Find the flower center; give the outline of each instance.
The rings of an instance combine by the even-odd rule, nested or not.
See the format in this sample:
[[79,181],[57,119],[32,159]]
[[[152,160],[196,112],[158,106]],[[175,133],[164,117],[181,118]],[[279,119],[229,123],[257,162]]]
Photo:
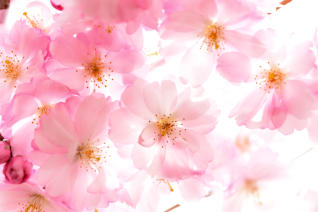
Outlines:
[[95,171],[99,168],[100,164],[104,162],[106,160],[106,156],[105,152],[106,148],[110,148],[108,147],[110,146],[98,145],[99,140],[96,141],[98,142],[91,142],[90,140],[84,143],[83,143],[77,147],[76,154],[76,158],[80,160],[80,167],[85,168],[87,171],[89,168],[94,170]]
[[46,201],[45,197],[40,194],[35,193],[30,195],[30,198],[28,202],[22,204],[22,210],[24,210],[24,212],[44,212],[43,207],[43,206],[47,200]]
[[246,179],[245,182],[244,186],[244,190],[248,193],[252,194],[256,194],[258,191],[259,190],[257,185],[255,181],[250,179]]
[[157,120],[156,125],[159,132],[160,136],[172,135],[175,130],[175,127],[177,122],[173,119],[171,115],[165,116],[167,115],[163,115]]
[[256,76],[255,79],[259,81],[259,82],[256,83],[259,84],[268,92],[273,89],[280,89],[285,82],[286,77],[286,73],[283,72],[277,65],[271,64],[270,65],[270,69],[265,69],[261,74]]
[[[0,65],[0,73],[4,79],[4,82],[7,83],[7,82],[16,87],[15,84],[19,79],[22,75],[21,61],[18,59],[16,55],[12,56],[4,56],[3,60],[1,60]],[[1,51],[0,54],[0,58],[3,57],[3,53]]]
[[159,141],[162,137],[166,137],[170,139],[172,142],[179,137],[182,136],[182,132],[183,132],[187,129],[183,128],[183,127],[182,123],[174,118],[172,114],[166,115],[161,115],[155,114],[157,120],[155,123],[155,124],[157,131],[158,134],[157,135]]
[[[84,67],[84,77],[87,79],[86,82],[87,83],[93,82],[94,88],[97,87],[99,88],[103,87],[107,87],[107,83],[108,79],[112,79],[113,81],[113,78],[111,78],[111,73],[114,72],[112,68],[111,67],[112,62],[107,62],[104,60],[108,59],[106,54],[104,58],[103,58],[96,56],[91,60],[87,63],[83,65]],[[87,88],[89,87],[88,85]]]
[[33,117],[32,124],[34,124],[38,125],[40,120],[43,115],[48,115],[52,107],[51,105],[42,105],[42,106],[37,108],[37,115],[34,119]]
[[250,148],[251,147],[251,143],[249,138],[248,136],[240,137],[241,136],[237,137],[235,143],[239,150],[243,152],[247,152]]
[[243,190],[248,194],[253,195],[253,198],[254,196],[256,203],[257,201],[257,204],[261,205],[263,204],[260,198],[259,188],[256,181],[251,179],[246,179],[244,185]]
[[222,47],[224,40],[224,26],[220,25],[216,23],[211,23],[206,26],[201,35],[204,38],[203,43],[203,44],[207,46],[207,50],[209,51],[218,50]]

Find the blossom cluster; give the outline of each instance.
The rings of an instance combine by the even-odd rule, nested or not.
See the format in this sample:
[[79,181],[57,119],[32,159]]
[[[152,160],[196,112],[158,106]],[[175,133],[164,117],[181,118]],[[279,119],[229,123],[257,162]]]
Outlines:
[[[269,27],[264,27],[263,23],[270,19],[275,19],[276,14],[293,7],[293,1],[259,0],[61,0],[24,1],[25,6],[17,10],[21,0],[0,1],[0,161],[2,172],[0,179],[0,211],[53,212],[87,211],[94,212],[157,212],[163,208],[168,212],[182,208],[181,203],[162,206],[163,199],[177,194],[183,200],[200,202],[206,199],[212,200],[221,197],[221,212],[265,211],[288,211],[283,208],[291,205],[300,207],[299,211],[315,212],[317,208],[318,191],[306,176],[312,174],[301,170],[307,153],[314,152],[315,142],[318,138],[318,79],[317,70],[318,36],[313,32],[312,38],[294,41],[291,35],[278,42],[279,33]],[[293,145],[291,141],[278,141],[303,133],[297,144],[299,148],[289,156],[286,150]],[[223,82],[222,87],[210,82],[212,78]],[[298,178],[309,184],[300,186],[296,183]],[[310,158],[311,163],[318,160]]]

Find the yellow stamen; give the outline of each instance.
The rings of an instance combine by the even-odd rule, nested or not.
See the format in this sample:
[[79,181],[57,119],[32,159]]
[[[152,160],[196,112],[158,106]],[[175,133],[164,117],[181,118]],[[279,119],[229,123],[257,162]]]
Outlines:
[[0,66],[0,76],[1,74],[4,79],[3,82],[5,83],[9,83],[15,87],[16,87],[16,83],[20,78],[22,75],[21,60],[17,58],[17,55],[13,54],[13,56],[4,56],[2,52],[0,52],[0,58],[3,57],[4,57],[2,61],[1,59]]
[[256,181],[251,179],[246,179],[244,185],[243,189],[246,193],[254,196],[255,197],[258,204],[261,205],[263,204],[261,200],[260,199],[259,188]]
[[146,55],[149,56],[156,56],[160,54],[156,51],[157,52],[154,52]]
[[248,136],[240,137],[241,136],[237,137],[236,142],[235,142],[237,147],[243,152],[245,152],[249,150],[251,145],[250,140]]
[[[108,62],[104,61],[108,58],[106,54],[104,58],[103,58],[96,56],[91,59],[88,63],[84,64],[83,63],[84,69],[84,76],[87,80],[86,79],[86,83],[92,82],[94,84],[94,88],[96,87],[100,88],[103,87],[107,87],[108,78],[112,80],[114,79],[112,78],[111,77],[111,73],[115,71],[111,68],[112,62]],[[88,85],[87,88],[89,87]]]
[[32,124],[38,125],[40,120],[43,115],[48,115],[52,107],[52,105],[44,105],[42,106],[37,108],[37,111],[36,116],[34,119],[33,117]]
[[208,24],[200,35],[201,36],[204,38],[203,43],[204,44],[207,46],[207,50],[209,51],[218,50],[221,48],[224,41],[224,28],[223,26],[216,23],[212,23]]
[[88,170],[89,168],[94,170],[95,171],[98,169],[101,164],[102,163],[106,161],[106,156],[107,158],[106,152],[106,148],[109,148],[109,146],[104,146],[107,144],[105,143],[99,146],[99,140],[95,141],[97,142],[91,142],[90,140],[86,142],[81,144],[77,147],[75,158],[80,160],[80,166]]
[[[166,115],[161,115],[155,114],[157,121],[155,122],[156,132],[157,134],[155,139],[159,141],[164,137],[168,138],[167,141],[168,142],[169,141],[173,143],[174,145],[174,142],[176,139],[181,137],[184,141],[185,140],[187,139],[183,137],[183,132],[186,131],[186,128],[184,128],[181,121],[176,120],[176,119],[172,114]],[[151,121],[148,122],[151,123]]]
[[263,72],[259,75],[256,76],[255,79],[258,80],[256,83],[261,85],[264,89],[264,90],[269,92],[273,89],[280,89],[283,85],[285,83],[286,75],[278,66],[270,63],[267,63],[271,66],[269,67],[271,68],[263,70]]
[[46,201],[45,197],[40,194],[35,193],[30,195],[30,198],[28,202],[22,204],[22,208],[24,211],[25,212],[46,212],[43,209],[43,205],[46,204],[47,200]]

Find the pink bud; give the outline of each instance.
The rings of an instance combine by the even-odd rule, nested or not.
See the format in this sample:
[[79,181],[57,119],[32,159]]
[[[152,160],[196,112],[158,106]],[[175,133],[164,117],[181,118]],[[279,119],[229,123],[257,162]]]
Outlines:
[[12,158],[6,163],[6,164],[3,170],[3,172],[7,181],[13,184],[19,184],[24,182],[30,177],[32,170],[32,163],[28,162],[23,156],[16,156]]
[[10,145],[7,141],[3,141],[1,142],[0,143],[0,164],[6,163],[10,158],[11,156],[11,152]]

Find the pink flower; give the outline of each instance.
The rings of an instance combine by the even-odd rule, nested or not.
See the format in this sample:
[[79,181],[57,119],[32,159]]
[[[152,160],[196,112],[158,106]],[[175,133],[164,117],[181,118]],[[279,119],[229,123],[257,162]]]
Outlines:
[[[129,78],[131,72],[138,68],[142,63],[143,57],[139,49],[129,45],[123,42],[119,42],[118,38],[109,35],[109,40],[99,36],[107,35],[107,31],[93,30],[93,32],[78,34],[75,39],[73,36],[60,34],[52,41],[50,48],[52,55],[52,59],[47,65],[48,73],[49,77],[66,85],[70,88],[82,92],[87,93],[89,89],[96,90],[108,88],[113,89],[120,84],[125,77]],[[117,92],[111,90],[111,94]]]
[[[51,109],[50,113],[42,118],[40,122],[40,126],[35,132],[35,144],[37,148],[30,156],[36,164],[40,166],[37,175],[38,182],[42,185],[45,185],[49,194],[53,196],[63,197],[66,201],[72,202],[77,210],[86,207],[91,207],[90,203],[96,206],[103,196],[113,192],[106,188],[105,179],[106,175],[103,166],[107,156],[107,145],[104,140],[107,133],[107,128],[108,114],[114,108],[115,104],[101,94],[95,94],[87,97],[75,97],[71,98],[65,103],[58,103]],[[113,199],[109,198],[101,203],[106,204]],[[115,197],[116,195],[109,195]]]
[[204,169],[211,157],[211,153],[209,145],[205,137],[206,134],[212,131],[216,124],[217,118],[219,112],[208,100],[192,101],[190,95],[190,90],[186,89],[182,93],[178,93],[176,86],[172,81],[164,81],[160,84],[156,82],[150,84],[139,81],[134,86],[127,87],[122,96],[123,108],[113,112],[110,119],[111,128],[110,137],[117,145],[130,144],[134,144],[132,152],[132,158],[137,168],[146,169],[156,175],[169,178],[180,178],[197,173]]
[[162,12],[163,6],[161,0],[96,0],[92,1],[86,0],[61,2],[54,0],[52,5],[56,8],[63,8],[62,13],[58,17],[57,22],[61,22],[61,24],[68,24],[70,23],[75,24],[81,22],[86,22],[99,21],[110,24],[115,25],[122,24],[122,23],[126,25],[126,31],[129,33],[133,33],[140,28],[141,25],[153,29],[157,29],[159,20],[162,16]]
[[34,116],[32,123],[36,126],[39,124],[39,121],[42,116],[48,114],[51,107],[52,107],[57,103],[63,101],[72,94],[71,90],[65,86],[54,81],[48,78],[39,78],[33,80],[29,83],[20,86],[16,91],[15,95],[9,104],[4,106],[2,117],[2,127],[10,127],[17,122],[25,118],[30,116]]
[[285,175],[285,170],[281,163],[278,159],[278,154],[277,154],[266,148],[262,148],[249,153],[247,158],[245,154],[238,158],[232,164],[231,170],[232,184],[228,187],[227,192],[227,196],[224,202],[224,206],[223,211],[225,212],[240,211],[244,211],[244,202],[250,198],[254,201],[253,202],[257,207],[259,209],[263,207],[266,208],[265,204],[267,203],[263,201],[261,193],[264,188],[268,188],[270,184],[281,178]]
[[10,32],[3,37],[0,43],[0,93],[2,94],[0,97],[0,106],[5,103],[7,103],[14,92],[14,89],[19,87],[22,83],[27,83],[31,80],[44,74],[42,67],[49,42],[49,38],[40,31],[29,27],[22,21],[17,21]]
[[33,165],[22,156],[19,155],[19,156],[12,157],[6,164],[4,167],[3,172],[7,181],[10,183],[15,184],[20,184],[25,182],[28,180],[32,173],[32,169]]
[[20,86],[16,91],[16,93],[10,103],[3,106],[1,129],[10,129],[14,126],[19,126],[18,130],[15,130],[10,137],[10,140],[14,155],[22,155],[27,156],[32,150],[31,143],[34,137],[34,130],[39,126],[39,122],[41,118],[49,113],[51,108],[56,104],[63,101],[73,93],[65,86],[56,82],[55,82],[48,78],[33,79],[32,82]]
[[[242,3],[236,0],[204,0],[194,1],[168,1],[168,4],[174,4],[171,2],[177,2],[176,5],[168,5],[174,9],[168,13],[162,25],[162,38],[167,39],[179,39],[172,44],[181,51],[188,47],[184,41],[192,41],[191,46],[184,55],[181,64],[181,78],[197,87],[207,80],[212,70],[215,69],[216,65],[222,76],[231,81],[241,82],[248,80],[248,74],[244,69],[247,65],[249,56],[257,57],[263,54],[265,50],[262,43],[255,37],[244,32],[250,31],[251,26],[260,19],[257,13],[249,9],[248,5]],[[224,63],[235,63],[236,71],[231,73],[237,76],[235,79],[223,69]],[[162,48],[163,54],[166,49]]]
[[11,148],[9,142],[5,141],[0,141],[0,164],[6,163],[9,160],[11,156]]
[[[306,121],[311,115],[313,110],[318,107],[316,98],[306,77],[315,68],[315,58],[313,53],[309,48],[313,45],[309,42],[305,42],[291,49],[287,49],[287,56],[280,54],[273,55],[269,61],[264,60],[260,67],[255,69],[256,73],[254,77],[250,76],[250,80],[257,88],[235,107],[231,113],[231,117],[235,117],[239,125],[244,125],[250,128],[261,128],[278,129],[283,133],[287,134],[292,132],[296,129],[298,130],[303,129],[306,125]],[[260,121],[255,120],[255,117],[260,111],[262,115]]]
[[0,211],[35,211],[56,212],[64,212],[69,211],[68,209],[45,194],[43,190],[39,189],[37,185],[29,183],[18,184],[20,185],[8,184],[0,184]]

